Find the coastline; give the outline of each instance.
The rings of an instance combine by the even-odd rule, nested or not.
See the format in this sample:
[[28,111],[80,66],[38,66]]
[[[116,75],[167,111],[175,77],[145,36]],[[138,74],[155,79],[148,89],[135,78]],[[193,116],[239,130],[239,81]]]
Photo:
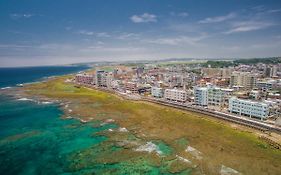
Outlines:
[[[218,172],[218,167],[211,171],[206,167],[211,166],[217,167],[223,162],[233,168],[242,172],[248,172],[247,167],[250,163],[246,163],[242,167],[231,163],[234,160],[239,160],[243,162],[249,162],[251,158],[242,156],[249,153],[248,147],[253,149],[252,152],[261,156],[264,154],[275,154],[279,155],[281,151],[276,151],[268,145],[265,141],[261,140],[253,132],[253,130],[235,125],[234,129],[229,123],[200,116],[200,114],[179,110],[145,102],[137,102],[129,100],[107,93],[98,90],[83,88],[85,87],[76,88],[73,84],[64,82],[67,77],[63,76],[45,82],[32,84],[24,87],[25,94],[29,96],[42,96],[53,99],[59,99],[63,101],[67,101],[69,106],[68,110],[65,110],[65,117],[78,118],[83,122],[99,120],[104,121],[111,119],[122,128],[124,128],[135,137],[148,142],[152,140],[161,140],[172,148],[176,155],[183,158],[187,156],[183,148],[175,143],[178,139],[187,139],[193,147],[200,150],[205,155],[203,163],[195,159],[196,165],[205,171]],[[121,136],[115,133],[119,130],[112,130],[107,133],[102,133],[108,136],[112,140],[119,140]],[[275,162],[279,159],[275,159],[270,158],[275,167],[271,172],[279,172],[276,168]],[[133,147],[132,143],[125,143],[118,143],[129,147]],[[229,156],[227,152],[232,152],[240,155],[242,159],[232,154]],[[221,158],[217,160],[212,160],[212,156],[220,155]],[[254,172],[261,168],[257,168],[257,170],[250,170],[250,172]],[[245,147],[241,150],[238,145]],[[204,161],[211,161],[211,164]],[[53,90],[51,94],[50,88]],[[67,111],[71,108],[71,112]],[[232,144],[239,144],[234,146]]]

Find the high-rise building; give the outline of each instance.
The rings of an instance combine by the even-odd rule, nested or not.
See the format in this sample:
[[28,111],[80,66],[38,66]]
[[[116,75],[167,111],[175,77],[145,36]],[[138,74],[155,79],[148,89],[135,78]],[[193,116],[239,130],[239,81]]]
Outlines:
[[265,73],[264,71],[265,77],[276,77],[277,75],[277,70],[279,68],[275,65],[274,66],[270,67],[272,66],[267,66],[265,69]]
[[231,76],[230,82],[230,86],[232,87],[235,86],[241,86],[246,89],[254,89],[252,88],[256,87],[256,76],[252,74],[249,72],[233,72]]

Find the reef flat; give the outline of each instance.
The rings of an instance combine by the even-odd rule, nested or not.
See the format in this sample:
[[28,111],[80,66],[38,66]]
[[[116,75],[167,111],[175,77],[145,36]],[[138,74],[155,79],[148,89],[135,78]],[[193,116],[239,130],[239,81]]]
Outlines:
[[71,83],[64,81],[69,77],[65,76],[55,78],[47,81],[28,85],[23,88],[24,94],[29,97],[47,98],[53,100],[59,100],[64,111],[63,118],[76,118],[82,122],[89,122],[100,121],[101,125],[111,123],[117,126],[94,134],[108,137],[108,140],[102,142],[97,146],[85,149],[68,157],[72,162],[69,166],[69,169],[74,172],[83,169],[83,173],[122,174],[204,174],[281,174],[281,151],[271,147],[265,142],[259,139],[257,135],[245,130],[239,129],[235,129],[228,124],[210,118],[201,114],[183,111],[148,103],[126,100],[115,95],[97,90],[82,87],[78,87]]

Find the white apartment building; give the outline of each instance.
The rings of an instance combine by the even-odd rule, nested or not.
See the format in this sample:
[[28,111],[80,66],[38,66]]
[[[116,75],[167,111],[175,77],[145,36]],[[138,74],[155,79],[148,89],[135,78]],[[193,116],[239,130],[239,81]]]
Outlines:
[[211,105],[212,106],[221,106],[219,107],[227,106],[228,100],[232,94],[233,90],[234,89],[225,89],[217,87],[212,85],[208,85],[207,87],[194,87],[195,104],[203,106]]
[[173,89],[166,89],[164,93],[164,98],[168,100],[176,101],[181,102],[185,102],[187,99],[187,92],[183,90]]
[[194,93],[195,99],[194,97],[195,104],[203,106],[207,106],[208,104],[208,88],[206,87],[194,87]]
[[96,71],[95,81],[95,85],[101,87],[111,87],[111,83],[113,79],[113,77],[112,73],[110,73],[103,71]]
[[212,87],[208,88],[208,95],[207,93],[208,99],[208,105],[219,106],[223,106],[225,101],[225,93],[221,88],[217,87]]
[[163,88],[156,87],[152,87],[151,90],[151,94],[153,97],[162,98],[164,96],[164,92]]
[[256,118],[263,120],[267,118],[269,114],[269,105],[265,103],[261,102],[253,101],[249,100],[239,99],[237,97],[233,97],[229,99],[229,112],[251,117]]

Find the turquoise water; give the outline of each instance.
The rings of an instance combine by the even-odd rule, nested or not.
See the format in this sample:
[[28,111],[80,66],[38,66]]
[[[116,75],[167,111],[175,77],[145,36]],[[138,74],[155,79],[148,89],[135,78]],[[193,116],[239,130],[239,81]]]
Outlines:
[[107,139],[103,136],[94,136],[93,134],[103,130],[116,127],[113,125],[105,125],[101,127],[93,127],[94,123],[83,124],[76,120],[71,119],[65,120],[61,119],[62,112],[56,104],[48,105],[44,105],[28,101],[17,101],[4,96],[0,96],[0,174],[58,174],[68,172],[68,167],[71,162],[67,162],[67,157],[82,150],[96,145]]
[[[109,129],[116,129],[118,126],[114,124],[106,124],[101,126],[99,121],[88,123],[83,123],[74,119],[62,119],[63,112],[57,104],[42,104],[32,101],[20,101],[4,93],[12,93],[14,91],[0,90],[0,175],[15,175],[13,174],[27,175],[44,174],[42,175],[59,174],[116,174],[120,175],[135,174],[173,174],[168,172],[170,162],[164,162],[156,166],[151,161],[151,157],[148,153],[138,154],[134,153],[133,149],[127,149],[117,145],[105,136],[98,134],[105,130],[107,134]],[[89,68],[85,66],[73,66],[69,67],[45,67],[23,68],[0,68],[0,89],[9,86],[14,86],[19,83],[27,83],[40,80],[44,77],[71,73]],[[174,152],[164,142],[158,141],[154,141],[165,156]],[[105,162],[111,162],[111,154],[119,155],[116,160],[111,163],[102,163]],[[182,172],[182,174],[188,174],[188,169]],[[129,133],[128,135],[128,141],[132,140]]]

